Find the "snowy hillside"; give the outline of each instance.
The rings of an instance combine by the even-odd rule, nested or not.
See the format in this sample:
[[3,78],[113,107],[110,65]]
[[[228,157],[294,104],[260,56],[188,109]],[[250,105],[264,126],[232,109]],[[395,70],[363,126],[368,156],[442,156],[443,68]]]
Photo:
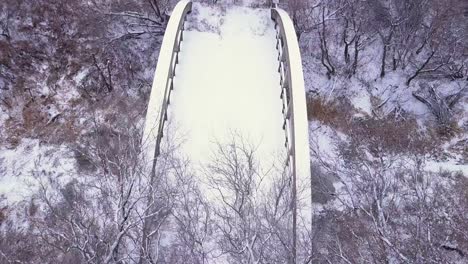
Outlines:
[[307,95],[313,222],[311,227],[297,224],[296,250],[293,246],[291,177],[285,171],[285,142],[281,107],[275,25],[270,13],[270,1],[242,0],[195,1],[187,17],[161,151],[153,171],[147,171],[153,163],[142,156],[142,135],[155,69],[166,26],[177,0],[68,1],[48,0],[28,1],[5,0],[0,3],[0,263],[464,263],[468,263],[468,50],[466,21],[468,7],[465,0],[403,0],[296,0],[280,1],[279,5],[291,16],[299,40]]

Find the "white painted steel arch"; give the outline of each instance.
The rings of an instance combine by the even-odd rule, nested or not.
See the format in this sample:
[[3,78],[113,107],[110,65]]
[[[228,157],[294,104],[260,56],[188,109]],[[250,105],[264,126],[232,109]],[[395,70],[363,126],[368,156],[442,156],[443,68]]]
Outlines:
[[298,225],[307,229],[311,228],[312,220],[312,201],[310,181],[311,177],[310,166],[309,140],[306,101],[306,97],[303,74],[301,56],[297,37],[292,20],[286,12],[279,8],[273,8],[271,11],[272,18],[276,23],[275,27],[277,31],[277,43],[279,66],[278,70],[281,75],[281,97],[283,101],[283,105],[284,123],[283,128],[286,134],[286,142],[285,144],[288,149],[288,157],[286,163],[291,170],[292,177],[293,223],[293,263],[296,263],[296,229]]
[[187,14],[191,12],[192,7],[192,3],[186,0],[182,0],[177,4],[173,10],[167,25],[160,51],[148,105],[143,134],[142,148],[142,152],[145,156],[145,160],[150,162],[153,169],[156,158],[159,155],[161,138],[163,137],[164,124],[167,119],[167,109],[170,101],[170,97],[173,86],[173,79],[175,75],[175,68],[178,62],[178,56],[180,48],[180,44],[183,38],[184,23]]

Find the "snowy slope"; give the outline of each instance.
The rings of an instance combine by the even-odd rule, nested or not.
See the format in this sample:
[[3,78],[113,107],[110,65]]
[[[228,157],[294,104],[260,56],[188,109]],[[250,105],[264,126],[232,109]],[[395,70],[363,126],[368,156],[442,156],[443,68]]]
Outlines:
[[[27,139],[23,139],[18,147],[14,149],[0,148],[0,153],[3,153],[0,157],[0,200],[2,203],[11,204],[29,198],[37,189],[40,183],[47,182],[49,178],[61,183],[65,183],[72,179],[76,173],[75,159],[72,151],[65,146],[41,145],[40,140]],[[6,201],[1,201],[2,196]]]

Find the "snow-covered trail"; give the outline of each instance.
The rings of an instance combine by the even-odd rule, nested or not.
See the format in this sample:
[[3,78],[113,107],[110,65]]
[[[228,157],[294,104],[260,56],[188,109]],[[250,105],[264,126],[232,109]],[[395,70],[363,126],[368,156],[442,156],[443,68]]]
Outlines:
[[256,156],[261,162],[262,168],[267,169],[284,154],[284,132],[282,128],[282,103],[280,97],[280,76],[277,70],[278,65],[274,24],[270,17],[270,11],[266,9],[253,9],[245,7],[231,7],[223,14],[217,13],[214,9],[194,4],[194,9],[189,20],[195,20],[198,26],[188,24],[181,47],[169,112],[169,118],[172,124],[171,129],[176,129],[178,135],[183,135],[184,141],[182,152],[197,166],[209,162],[216,143],[229,144],[234,134],[239,135],[257,147]]

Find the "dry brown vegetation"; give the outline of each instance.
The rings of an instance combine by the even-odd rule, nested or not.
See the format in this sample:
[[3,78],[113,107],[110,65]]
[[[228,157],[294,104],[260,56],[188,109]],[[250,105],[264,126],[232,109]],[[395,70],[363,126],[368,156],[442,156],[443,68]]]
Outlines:
[[391,114],[383,118],[367,117],[353,117],[357,112],[346,98],[340,98],[333,101],[327,102],[320,98],[313,98],[309,97],[307,101],[307,107],[309,121],[315,120],[329,126],[334,129],[352,137],[355,141],[369,146],[374,149],[383,149],[394,152],[403,152],[406,150],[421,154],[432,152],[441,141],[431,129],[428,133],[421,132],[415,119],[409,117],[405,118],[396,118]]
[[307,96],[307,113],[309,121],[318,121],[335,129],[342,132],[348,131],[353,121],[353,115],[357,113],[357,112],[351,104],[348,99],[343,97],[332,100],[326,100],[320,97]]

